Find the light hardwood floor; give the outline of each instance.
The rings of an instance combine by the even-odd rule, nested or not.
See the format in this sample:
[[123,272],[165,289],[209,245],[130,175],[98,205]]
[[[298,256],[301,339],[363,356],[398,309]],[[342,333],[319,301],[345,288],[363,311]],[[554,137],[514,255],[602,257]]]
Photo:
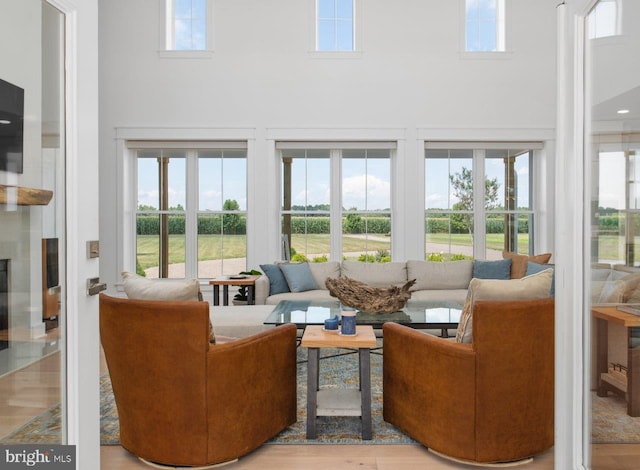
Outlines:
[[[256,469],[293,470],[303,469],[308,470],[323,469],[399,470],[421,468],[437,470],[445,469],[476,468],[451,462],[427,451],[424,447],[416,445],[265,445],[234,463],[224,467],[233,470]],[[57,354],[43,359],[32,366],[0,378],[0,397],[19,397],[22,407],[11,406],[6,399],[0,401],[0,430],[0,436],[4,435],[18,423],[36,415],[51,405],[54,398],[60,396],[60,379],[59,358]],[[640,466],[640,444],[593,445],[593,470],[637,470]],[[121,470],[150,468],[119,446],[101,446],[101,469],[106,470]],[[533,463],[520,467],[529,470],[553,470],[553,449],[535,458]],[[101,358],[100,371],[107,372],[103,356]]]
[[[232,470],[260,469],[265,470],[334,470],[343,469],[380,470],[414,470],[418,468],[433,470],[445,470],[467,468],[479,468],[454,463],[430,453],[424,447],[416,445],[263,445],[262,447],[233,463],[221,468]],[[101,454],[102,470],[124,470],[149,468],[119,446],[103,446]],[[531,463],[520,468],[528,470],[553,470],[553,452],[549,451],[538,457]]]
[[[424,447],[416,445],[265,445],[236,462],[221,468],[232,470],[246,470],[251,469],[272,470],[342,470],[356,469],[367,470],[412,470],[419,468],[432,470],[473,469],[478,467],[454,463],[430,453]],[[601,444],[593,446],[592,470],[638,470],[640,466],[640,444]],[[132,470],[150,468],[119,446],[102,446],[101,451],[101,469],[106,470]],[[532,463],[517,467],[526,470],[550,470],[554,468],[553,449],[536,457]]]

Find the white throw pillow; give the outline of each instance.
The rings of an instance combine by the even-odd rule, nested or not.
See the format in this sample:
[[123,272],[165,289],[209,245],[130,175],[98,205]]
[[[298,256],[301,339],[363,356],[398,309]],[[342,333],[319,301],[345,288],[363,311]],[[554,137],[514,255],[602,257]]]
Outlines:
[[[203,298],[199,286],[198,279],[186,280],[156,279],[148,279],[134,273],[126,272],[122,272],[123,285],[127,297],[131,299],[144,300],[175,301],[201,301]],[[216,344],[215,332],[209,319],[209,338],[211,344]]]
[[547,269],[538,273],[518,279],[505,280],[487,279],[472,279],[470,283],[466,301],[461,316],[456,336],[456,342],[467,343],[472,343],[472,321],[473,305],[476,300],[525,300],[546,298],[550,296],[550,292],[553,275],[553,269]]
[[128,298],[143,300],[162,300],[185,301],[196,301],[201,300],[201,296],[198,279],[186,280],[158,279],[149,279],[130,272],[122,272],[124,290]]
[[634,293],[640,284],[640,273],[636,274],[627,274],[623,277],[613,281],[606,281],[598,299],[598,303],[627,303]]

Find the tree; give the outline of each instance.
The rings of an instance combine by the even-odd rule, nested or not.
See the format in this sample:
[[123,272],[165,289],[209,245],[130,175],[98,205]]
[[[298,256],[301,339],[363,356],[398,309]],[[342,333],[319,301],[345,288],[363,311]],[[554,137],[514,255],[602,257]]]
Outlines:
[[[463,166],[461,170],[449,176],[454,195],[458,200],[452,208],[457,211],[465,211],[468,213],[462,214],[455,214],[451,216],[452,225],[458,224],[460,229],[451,231],[460,233],[465,229],[470,234],[472,233],[473,191],[473,178],[472,171]],[[486,209],[491,209],[495,208],[498,197],[499,184],[497,178],[489,179],[485,180],[484,196]]]
[[[344,219],[343,224],[343,233],[351,233],[353,234],[362,233],[362,218],[360,215],[353,213],[347,213]],[[349,209],[352,210],[356,210],[355,206],[354,208]]]
[[[223,216],[223,233],[233,235],[237,234],[238,226],[240,222],[240,215],[236,213],[224,213]],[[235,200],[226,199],[223,205],[223,211],[235,211],[240,209],[239,203]]]

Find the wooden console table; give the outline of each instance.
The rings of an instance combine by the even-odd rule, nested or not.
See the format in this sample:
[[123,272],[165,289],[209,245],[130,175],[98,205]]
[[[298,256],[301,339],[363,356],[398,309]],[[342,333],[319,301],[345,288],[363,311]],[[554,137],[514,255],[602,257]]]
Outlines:
[[[597,396],[605,397],[611,391],[625,394],[627,402],[627,412],[629,416],[636,417],[640,416],[640,344],[632,344],[632,329],[640,329],[640,316],[621,311],[614,307],[593,307],[592,314],[596,321],[597,329],[596,355],[597,377]],[[627,377],[626,384],[609,377],[608,370],[608,326],[609,322],[625,326],[627,334]],[[640,342],[640,338],[633,338],[636,342]]]

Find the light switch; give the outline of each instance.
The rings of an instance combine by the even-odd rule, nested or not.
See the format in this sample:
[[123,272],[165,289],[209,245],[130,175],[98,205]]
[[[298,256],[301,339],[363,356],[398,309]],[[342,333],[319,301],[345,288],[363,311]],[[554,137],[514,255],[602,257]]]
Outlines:
[[87,257],[90,258],[98,258],[99,256],[99,241],[95,240],[91,241],[87,241]]

